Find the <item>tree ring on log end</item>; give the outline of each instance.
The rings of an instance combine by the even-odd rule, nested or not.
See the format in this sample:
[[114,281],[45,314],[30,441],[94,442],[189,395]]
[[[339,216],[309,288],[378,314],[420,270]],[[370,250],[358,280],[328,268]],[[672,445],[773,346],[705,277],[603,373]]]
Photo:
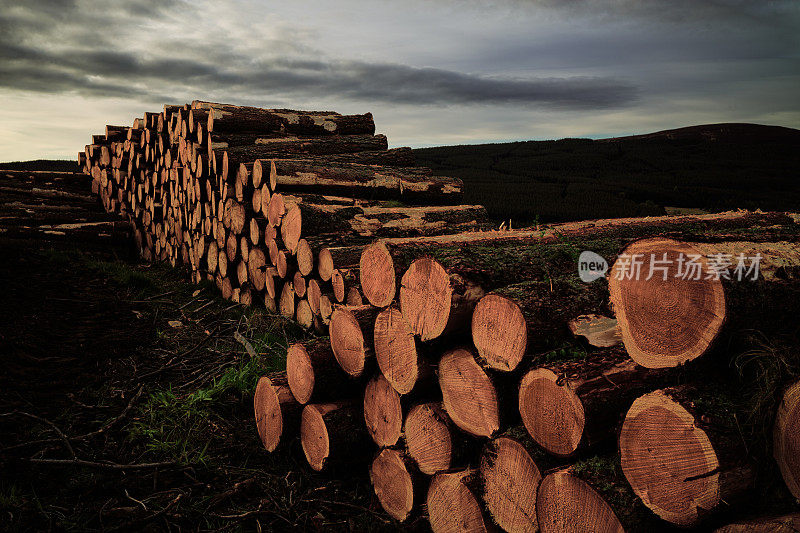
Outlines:
[[523,446],[516,440],[506,437],[501,437],[489,443],[481,458],[480,469],[483,488],[483,498],[489,511],[499,526],[509,533],[535,533],[538,529],[536,511],[536,497],[538,488],[542,478],[539,469]]
[[338,308],[331,313],[329,332],[332,350],[337,361],[344,371],[351,376],[356,377],[361,375],[364,368],[366,353],[363,333],[356,317],[348,309]]
[[363,294],[371,304],[380,307],[386,307],[392,302],[396,293],[396,284],[394,262],[384,242],[378,241],[365,248],[362,253],[360,260],[360,280]]
[[605,500],[587,483],[565,470],[561,470],[546,475],[540,484],[536,505],[538,521],[542,533],[581,533],[589,531],[596,533],[624,533],[623,528],[614,512]]
[[415,334],[420,336],[421,340],[425,341],[437,338],[441,335],[447,324],[450,313],[452,297],[452,290],[447,272],[435,259],[427,257],[423,257],[413,261],[402,277],[400,289],[400,304],[403,315]]
[[318,409],[316,405],[309,404],[304,407],[301,417],[301,441],[304,454],[308,463],[314,471],[321,471],[324,467],[330,451],[329,446],[329,438],[327,428],[322,414]]
[[370,479],[375,493],[384,510],[395,519],[402,522],[407,518],[413,507],[414,496],[412,480],[400,453],[396,450],[390,449],[383,449],[373,461],[370,470]]
[[547,368],[538,368],[530,371],[521,380],[519,392],[519,411],[526,429],[535,442],[554,455],[567,456],[575,452],[582,438],[585,424],[585,415],[583,406],[580,400],[567,384],[560,384],[558,376]]
[[388,307],[380,312],[376,317],[374,331],[374,341],[376,358],[381,372],[398,393],[407,394],[413,389],[418,377],[418,356],[413,332],[400,311],[395,307]]
[[276,449],[279,443],[283,428],[283,421],[281,408],[278,396],[275,391],[270,379],[265,375],[258,380],[254,396],[254,409],[257,428],[260,437],[267,451],[272,452]]
[[518,305],[511,299],[495,294],[489,294],[479,300],[472,315],[472,337],[479,355],[489,367],[504,371],[511,371],[520,363],[527,347],[527,328],[526,321]]
[[296,400],[302,404],[306,404],[310,399],[314,389],[315,379],[314,369],[309,356],[304,346],[300,343],[295,343],[289,347],[287,352],[286,367],[287,378],[289,386]]
[[[687,244],[668,239],[656,238],[633,242],[614,264],[609,275],[610,296],[625,347],[634,361],[647,368],[673,367],[694,359],[705,353],[720,331],[726,316],[724,291],[721,279],[705,279],[708,271],[708,262],[697,249]],[[687,263],[691,258],[698,266],[700,279],[694,279]]]
[[422,473],[429,475],[449,469],[451,464],[452,450],[452,441],[450,431],[447,424],[447,416],[436,403],[427,403],[414,406],[409,412],[405,420],[404,431],[406,445],[409,455],[415,462]]
[[636,494],[643,503],[663,519],[676,524],[686,526],[695,524],[704,510],[710,510],[718,504],[720,499],[719,460],[707,434],[698,426],[692,414],[662,391],[656,391],[640,397],[634,401],[624,420],[620,436],[621,465],[626,478]]
[[481,437],[489,437],[499,429],[499,414],[497,393],[489,377],[477,363],[471,353],[464,349],[455,349],[443,355],[439,364],[439,381],[442,392],[444,408],[454,423],[463,430],[473,435]]

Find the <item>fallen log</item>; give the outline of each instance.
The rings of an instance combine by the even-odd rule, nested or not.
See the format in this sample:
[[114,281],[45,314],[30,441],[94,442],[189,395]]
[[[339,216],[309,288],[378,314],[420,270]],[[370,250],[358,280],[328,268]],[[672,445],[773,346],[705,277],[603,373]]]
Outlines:
[[519,411],[526,429],[535,442],[552,454],[563,457],[572,455],[580,449],[591,447],[608,440],[615,435],[623,414],[628,410],[635,398],[668,382],[668,372],[649,370],[635,364],[622,349],[614,349],[596,353],[584,360],[567,360],[544,363],[524,374],[519,386]]
[[287,351],[286,368],[288,383],[293,395],[300,404],[306,404],[313,400],[318,401],[326,401],[341,395],[346,395],[348,388],[352,389],[352,382],[346,381],[346,376],[339,367],[331,350],[329,342],[320,341],[292,344]]
[[[366,359],[374,355],[373,344],[373,331],[375,319],[378,309],[371,306],[366,305],[361,307],[353,308],[342,306],[336,308],[330,316],[330,327],[329,325],[331,347],[335,357],[339,364],[346,373],[353,377],[359,377],[364,371]],[[322,308],[323,296],[320,300],[320,309],[323,319],[325,314]]]
[[729,505],[748,488],[755,472],[746,460],[747,454],[736,428],[732,413],[724,409],[714,413],[710,407],[720,400],[709,399],[701,403],[706,408],[700,409],[701,392],[695,389],[684,386],[658,390],[644,395],[634,401],[625,417],[619,439],[622,469],[627,480],[635,493],[647,507],[664,520],[683,526],[692,526],[721,505]]
[[266,109],[210,103],[204,103],[202,108],[209,109],[207,131],[217,133],[262,133],[285,132],[304,135],[323,135],[374,134],[375,128],[372,114],[356,115],[341,115],[331,112],[308,112],[279,109]]
[[444,354],[439,363],[439,382],[442,392],[444,408],[452,421],[465,432],[480,437],[491,437],[500,427],[497,390],[489,377],[478,364],[471,353],[465,349],[455,349]]
[[412,469],[407,458],[400,451],[386,448],[382,450],[375,458],[370,467],[370,480],[374,491],[383,509],[393,518],[398,521],[403,522],[408,518],[414,508],[415,496],[419,494],[419,487],[415,488],[414,480],[411,473]]
[[[323,137],[263,137],[255,139],[254,143],[224,148],[224,153],[230,158],[238,162],[253,162],[259,159],[268,159],[286,157],[290,154],[324,156],[332,154],[348,154],[340,156],[340,160],[347,159],[353,152],[375,152],[388,149],[386,135],[335,135]],[[323,164],[330,160],[326,157],[312,158]],[[214,134],[210,133],[211,141],[214,144]]]
[[[627,247],[609,273],[609,292],[623,341],[629,354],[638,364],[650,368],[672,367],[694,360],[708,351],[721,332],[724,324],[737,309],[726,304],[726,295],[756,281],[751,276],[755,275],[765,281],[769,280],[768,272],[787,265],[800,265],[800,249],[790,243],[683,243],[671,239],[656,238],[637,241]],[[733,278],[738,270],[740,279]]]

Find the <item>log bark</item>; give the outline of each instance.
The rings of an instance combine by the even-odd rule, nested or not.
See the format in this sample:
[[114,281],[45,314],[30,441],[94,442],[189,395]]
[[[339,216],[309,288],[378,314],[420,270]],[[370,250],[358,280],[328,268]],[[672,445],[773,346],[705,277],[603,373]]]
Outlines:
[[419,167],[402,169],[372,165],[337,163],[335,166],[312,160],[293,159],[274,159],[277,188],[283,192],[300,192],[312,190],[317,193],[366,198],[400,200],[407,203],[444,204],[458,204],[462,195],[463,184],[460,179],[433,175],[429,170]]
[[[376,152],[388,149],[386,135],[337,135],[322,137],[299,137],[295,136],[275,137],[257,137],[250,143],[223,147],[224,142],[219,142],[220,138],[215,139],[215,134],[210,134],[212,144],[216,144],[215,149],[224,149],[229,156],[240,162],[253,162],[258,159],[268,159],[286,157],[290,154],[306,154],[318,156],[325,156],[333,154],[346,154],[338,158],[345,161],[353,152]],[[320,162],[326,162],[328,157],[319,157]]]
[[732,523],[714,530],[714,533],[795,533],[800,530],[800,512],[781,516],[766,517],[745,521]]
[[709,513],[722,505],[728,505],[749,487],[754,474],[731,413],[723,409],[714,410],[712,400],[700,403],[702,391],[686,386],[658,390],[644,395],[635,401],[625,416],[619,440],[622,469],[632,489],[645,505],[664,520],[682,526],[696,525]]
[[331,112],[309,112],[280,109],[269,109],[208,103],[209,113],[207,128],[208,132],[223,133],[263,133],[284,132],[305,135],[363,134],[372,135],[376,131],[371,113],[360,115],[341,115]]

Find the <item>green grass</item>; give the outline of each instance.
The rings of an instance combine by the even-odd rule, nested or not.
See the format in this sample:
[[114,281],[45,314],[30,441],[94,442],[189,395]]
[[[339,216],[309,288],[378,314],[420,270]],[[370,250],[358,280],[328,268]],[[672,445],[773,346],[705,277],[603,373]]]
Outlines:
[[140,408],[138,414],[129,430],[129,437],[163,460],[172,460],[182,464],[208,464],[214,460],[208,452],[209,446],[215,438],[214,425],[224,420],[220,411],[227,404],[246,404],[251,401],[258,378],[283,366],[275,357],[259,355],[255,358],[250,358],[228,368],[208,384],[189,393],[181,393],[171,388],[152,392]]

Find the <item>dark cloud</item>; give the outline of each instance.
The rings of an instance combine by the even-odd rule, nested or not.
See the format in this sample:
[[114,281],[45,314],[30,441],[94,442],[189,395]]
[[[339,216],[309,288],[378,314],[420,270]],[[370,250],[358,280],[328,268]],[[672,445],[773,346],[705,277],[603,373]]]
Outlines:
[[[125,24],[134,26],[154,16],[164,16],[170,3],[154,2],[142,4],[113,3],[101,12],[81,8],[72,1],[50,2],[38,0],[15,9],[15,14],[0,16],[0,27],[6,30],[0,38],[0,57],[4,62],[0,86],[10,89],[51,93],[66,92],[93,95],[107,91],[116,97],[134,93],[142,95],[217,91],[227,88],[245,94],[323,94],[343,98],[424,105],[473,104],[538,104],[563,108],[586,109],[624,106],[636,99],[636,90],[630,83],[602,77],[538,78],[514,78],[492,77],[434,68],[421,68],[398,64],[357,61],[325,61],[303,57],[254,60],[234,51],[232,47],[216,46],[209,55],[203,43],[187,42],[172,55],[170,50],[161,50],[144,57],[114,44],[114,28]],[[143,85],[144,89],[132,89],[133,85]]]

